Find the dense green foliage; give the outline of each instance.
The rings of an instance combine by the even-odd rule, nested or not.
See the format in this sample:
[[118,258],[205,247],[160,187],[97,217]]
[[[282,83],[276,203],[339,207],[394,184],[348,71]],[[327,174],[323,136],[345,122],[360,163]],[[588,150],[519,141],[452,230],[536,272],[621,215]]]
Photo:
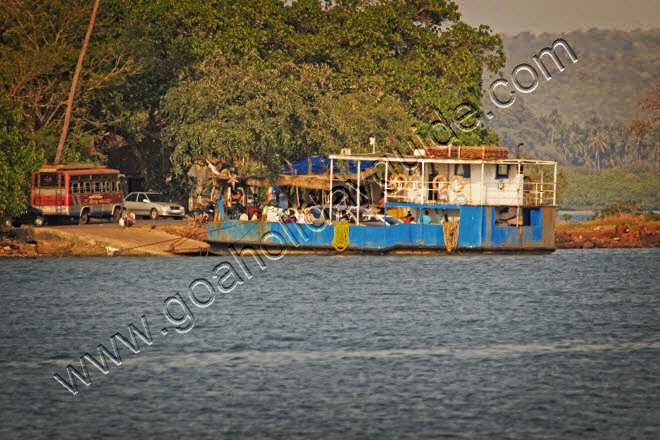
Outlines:
[[0,207],[8,217],[15,217],[23,212],[28,201],[27,197],[30,174],[38,169],[44,163],[42,151],[36,148],[33,142],[26,142],[19,130],[19,112],[14,109],[9,100],[4,94],[0,93]]
[[[6,93],[15,105],[21,104],[21,131],[43,149],[47,158],[53,159],[62,128],[66,103],[73,75],[91,13],[92,2],[84,0],[7,0],[0,3],[0,91]],[[69,153],[75,160],[87,155],[90,143],[111,126],[121,120],[126,113],[123,109],[123,97],[118,94],[118,90],[125,82],[128,75],[137,71],[136,60],[130,58],[122,50],[117,38],[116,17],[111,13],[113,0],[103,3],[88,52],[80,85],[75,99],[74,118],[68,144]]]
[[634,201],[643,210],[660,210],[660,174],[649,168],[642,172],[623,168],[606,170],[580,169],[571,169],[567,171],[568,185],[568,191],[559,197],[559,203],[563,209],[584,210],[598,210],[621,201]]
[[[213,50],[195,70],[182,73],[180,82],[165,94],[161,109],[167,121],[163,131],[165,147],[172,149],[173,172],[180,175],[197,157],[215,156],[235,165],[250,163],[255,157],[268,170],[275,170],[282,165],[281,156],[291,160],[334,152],[347,147],[357,150],[367,147],[369,136],[375,136],[382,151],[410,151],[411,125],[429,131],[436,108],[446,113],[463,102],[479,103],[482,65],[495,69],[504,65],[499,37],[490,35],[488,28],[473,29],[460,22],[456,6],[450,1],[401,2],[339,1],[327,8],[316,0],[299,0],[286,7],[280,0],[268,0],[249,5],[229,2],[214,32],[224,37],[209,43]],[[470,146],[495,138],[487,129],[460,134],[459,142]]]
[[[106,0],[101,4],[76,101],[67,149],[73,157],[120,148],[129,152],[146,172],[147,184],[153,187],[183,176],[186,168],[198,157],[214,156],[238,165],[263,167],[265,171],[276,170],[287,160],[367,145],[369,136],[376,136],[381,150],[408,149],[412,126],[429,131],[436,109],[446,113],[465,101],[479,107],[483,69],[498,70],[504,63],[501,41],[486,25],[475,29],[461,22],[457,7],[452,1],[432,0],[374,2],[367,0],[300,0],[289,3],[278,0],[239,1],[173,0],[167,2]],[[64,112],[63,105],[91,9],[90,2],[53,0],[9,0],[0,6],[0,57],[5,75],[2,87],[14,102],[23,102],[23,129],[51,159]],[[475,144],[497,140],[489,129],[481,129],[467,133],[459,132],[458,143]],[[98,148],[89,148],[93,139]]]

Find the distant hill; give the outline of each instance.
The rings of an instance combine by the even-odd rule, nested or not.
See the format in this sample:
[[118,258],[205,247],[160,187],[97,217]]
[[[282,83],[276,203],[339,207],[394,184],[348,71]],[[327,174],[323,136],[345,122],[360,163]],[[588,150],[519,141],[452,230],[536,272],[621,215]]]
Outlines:
[[[555,159],[565,166],[616,167],[656,159],[653,146],[643,146],[633,153],[633,141],[622,135],[621,130],[638,114],[635,104],[640,97],[651,89],[660,78],[660,29],[629,31],[602,30],[594,29],[560,34],[539,34],[523,33],[513,36],[502,36],[508,62],[500,77],[508,82],[507,86],[500,85],[496,89],[496,95],[501,103],[515,97],[515,102],[508,108],[497,107],[491,100],[488,90],[497,76],[484,77],[484,96],[482,105],[486,113],[492,112],[492,120],[483,120],[500,135],[501,145],[511,147],[524,141],[523,152]],[[532,58],[560,38],[565,40],[575,53],[579,62],[573,63],[561,46],[555,49],[565,68],[561,73],[548,56],[542,58],[552,77],[547,81]],[[528,63],[538,74],[538,84],[531,93],[524,94],[513,87],[514,68]],[[533,78],[524,66],[516,76],[523,88],[532,88]],[[597,148],[594,139],[599,134],[606,145],[595,155],[592,150]]]
[[[556,109],[567,122],[584,122],[596,117],[606,122],[628,121],[636,114],[635,103],[643,93],[653,86],[660,77],[660,29],[644,31],[620,31],[596,29],[584,32],[574,32],[563,34],[539,34],[523,33],[513,36],[502,36],[508,63],[501,77],[511,81],[513,68],[525,62],[539,70],[531,58],[559,38],[566,40],[577,55],[578,62],[573,64],[562,49],[556,50],[564,62],[565,68],[564,72],[551,69],[552,78],[547,80],[540,76],[538,87],[530,94],[517,93],[515,103],[507,109],[498,109],[485,96],[484,107],[494,112],[493,124],[497,125],[497,118],[501,112],[532,111],[537,115],[547,114]],[[493,76],[485,79],[483,88],[488,89]],[[546,58],[545,64],[550,68],[554,64]],[[531,78],[522,72],[521,81]]]

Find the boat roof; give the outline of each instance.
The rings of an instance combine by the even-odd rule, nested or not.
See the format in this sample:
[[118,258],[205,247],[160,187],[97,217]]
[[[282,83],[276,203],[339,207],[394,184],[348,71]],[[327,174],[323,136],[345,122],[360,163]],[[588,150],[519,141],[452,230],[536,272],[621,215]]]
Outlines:
[[422,149],[422,153],[404,155],[392,153],[356,153],[358,154],[349,153],[328,155],[331,160],[373,161],[381,162],[414,164],[419,163],[431,163],[458,164],[463,163],[467,164],[482,163],[502,164],[541,165],[554,166],[558,162],[554,161],[523,158],[497,158],[493,159],[487,158],[468,158],[446,157],[435,157],[426,155]]

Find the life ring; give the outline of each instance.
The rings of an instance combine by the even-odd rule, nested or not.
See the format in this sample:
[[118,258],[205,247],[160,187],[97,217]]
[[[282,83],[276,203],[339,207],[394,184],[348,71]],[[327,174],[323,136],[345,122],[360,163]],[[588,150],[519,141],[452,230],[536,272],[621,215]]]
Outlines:
[[462,191],[465,187],[466,183],[464,178],[463,177],[459,175],[454,175],[456,176],[453,176],[449,184],[450,189],[454,192],[458,193]]
[[433,187],[436,192],[439,193],[447,188],[449,184],[448,180],[446,175],[442,174],[437,174],[434,178],[432,182]]
[[398,174],[392,174],[389,179],[388,182],[387,189],[390,191],[395,192],[395,193],[400,191],[403,187],[404,179],[402,175]]
[[409,179],[409,185],[408,185],[410,189],[417,190],[421,189],[422,187],[423,180],[421,174],[418,173],[412,174]]

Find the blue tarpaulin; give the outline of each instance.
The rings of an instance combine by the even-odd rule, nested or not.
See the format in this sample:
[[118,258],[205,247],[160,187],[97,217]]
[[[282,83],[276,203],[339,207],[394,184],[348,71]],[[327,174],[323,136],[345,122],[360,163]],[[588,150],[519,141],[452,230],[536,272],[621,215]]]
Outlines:
[[[312,174],[323,174],[329,170],[330,162],[329,157],[319,156],[312,156]],[[304,159],[291,163],[296,174],[302,175],[304,174],[308,174],[308,159]],[[377,161],[361,161],[359,169],[364,170],[374,165]],[[349,170],[352,174],[357,172],[357,161],[350,160],[349,163]],[[289,167],[285,167],[280,170],[283,173],[291,173],[291,169]],[[335,167],[334,172],[339,172],[339,169]]]

